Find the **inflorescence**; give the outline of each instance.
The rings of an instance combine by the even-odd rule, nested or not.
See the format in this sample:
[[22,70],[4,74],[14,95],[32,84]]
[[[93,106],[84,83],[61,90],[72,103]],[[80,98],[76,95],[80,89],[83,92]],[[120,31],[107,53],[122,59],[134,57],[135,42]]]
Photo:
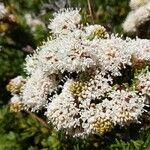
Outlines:
[[140,122],[140,117],[146,110],[143,108],[149,104],[150,88],[150,73],[149,69],[150,59],[150,40],[136,38],[132,40],[131,38],[124,39],[113,34],[109,35],[104,27],[100,25],[87,25],[85,26],[81,24],[81,16],[78,9],[64,9],[54,14],[54,19],[50,20],[49,28],[51,29],[52,35],[43,45],[37,48],[33,55],[27,55],[26,62],[24,68],[26,74],[26,78],[20,77],[11,80],[7,87],[13,96],[10,102],[11,111],[29,110],[35,112],[37,112],[44,109],[49,122],[51,122],[57,130],[62,130],[75,137],[85,137],[92,134],[97,134],[102,135],[107,132],[117,125],[124,126]]

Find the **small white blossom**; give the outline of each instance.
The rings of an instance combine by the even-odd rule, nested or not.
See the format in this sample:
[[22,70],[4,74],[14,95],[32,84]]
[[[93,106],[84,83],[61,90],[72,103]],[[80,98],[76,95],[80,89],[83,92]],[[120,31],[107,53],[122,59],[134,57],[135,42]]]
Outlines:
[[22,99],[22,101],[27,108],[28,109],[29,107],[32,111],[36,111],[45,106],[47,102],[47,100],[48,94],[52,94],[50,93],[56,88],[56,84],[57,84],[55,79],[55,75],[52,75],[48,76],[44,74],[41,70],[37,70],[30,76],[32,77],[28,77],[27,80],[26,84],[23,87],[23,89],[21,93]]
[[150,72],[146,73],[148,74],[144,74],[140,75],[138,79],[139,79],[139,82],[137,87],[138,89],[139,90],[145,95],[149,96],[145,98],[148,98],[146,99],[149,105],[150,103]]
[[9,84],[7,86],[7,90],[14,94],[20,92],[23,85],[24,85],[26,81],[22,76],[18,76],[15,78],[10,80]]
[[109,112],[112,114],[110,114],[112,122],[115,124],[119,124],[123,126],[127,124],[128,125],[132,122],[137,122],[138,119],[141,114],[143,113],[144,109],[143,110],[145,98],[144,96],[140,96],[134,91],[129,92],[122,90],[116,90],[118,91],[114,91],[109,95],[112,99],[107,104],[105,103],[104,107],[106,107],[106,110],[112,109],[110,110],[113,110]]
[[99,25],[87,25],[89,26],[85,27],[85,29],[87,37],[91,38],[89,37],[93,38],[95,37],[98,38],[104,38],[108,37],[108,33],[107,33],[105,28],[103,26]]
[[81,20],[81,15],[79,14],[79,10],[77,9],[73,9],[69,8],[71,9],[61,9],[59,12],[55,13],[54,14],[54,19],[52,19],[49,25],[49,29],[51,29],[54,34],[66,34],[71,31],[72,31],[77,28],[77,27]]

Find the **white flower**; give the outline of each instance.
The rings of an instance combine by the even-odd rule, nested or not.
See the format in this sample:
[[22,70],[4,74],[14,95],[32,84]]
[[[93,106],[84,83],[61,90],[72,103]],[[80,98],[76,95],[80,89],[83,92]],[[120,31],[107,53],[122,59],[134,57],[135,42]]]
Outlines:
[[128,15],[124,23],[123,24],[123,28],[125,32],[137,32],[139,26],[150,20],[150,2],[146,3],[147,4],[140,6],[142,7],[138,7],[137,9],[131,11]]
[[26,81],[22,76],[18,76],[15,78],[10,80],[9,84],[7,86],[7,90],[14,94],[17,93],[19,93],[20,92],[23,85],[24,85]]
[[54,19],[52,19],[49,25],[49,29],[51,29],[51,31],[55,34],[66,34],[71,31],[72,31],[77,28],[77,27],[79,24],[81,20],[81,15],[79,14],[79,10],[77,9],[73,9],[69,8],[71,9],[61,9],[59,12],[55,13],[54,14]]
[[[80,17],[79,10],[67,9],[60,12],[54,15],[55,18],[51,21],[50,28],[52,29],[53,35],[36,50],[33,55],[27,56],[24,69],[27,75],[26,82],[22,87],[20,92],[14,97],[19,96],[16,102],[21,101],[20,105],[13,105],[12,110],[17,111],[22,109],[34,111],[45,110],[45,114],[49,122],[53,124],[57,130],[62,130],[75,137],[85,137],[92,134],[103,134],[110,131],[114,126],[119,125],[124,126],[135,122],[139,122],[139,118],[145,110],[144,108],[147,97],[150,93],[150,83],[149,74],[136,77],[134,70],[136,70],[136,63],[142,62],[143,68],[144,69],[148,67],[150,63],[150,41],[138,38],[134,39],[126,38],[124,40],[116,35],[112,34],[110,36],[102,34],[105,29],[99,25],[93,25],[84,27],[80,24]],[[138,89],[132,79],[135,79],[139,81]]]
[[146,39],[142,39],[136,38],[136,40],[132,39],[134,40],[128,39],[130,42],[128,42],[128,47],[129,53],[137,58],[137,59],[147,61],[145,62],[150,62],[150,41]]
[[104,38],[108,37],[108,34],[106,30],[103,26],[99,25],[87,25],[89,26],[85,27],[85,29],[87,37],[92,38],[96,38],[94,37],[99,38]]
[[[91,39],[87,39],[87,34],[84,32],[84,29],[77,29],[65,35],[62,35],[53,39],[52,38],[43,44],[32,56],[29,56],[27,59],[26,68],[30,76],[23,92],[23,102],[33,110],[39,110],[41,107],[45,107],[47,105],[47,112],[46,113],[47,119],[55,125],[56,129],[64,130],[69,134],[71,133],[74,136],[84,137],[92,133],[101,134],[110,130],[116,124],[122,125],[130,124],[131,122],[138,122],[138,118],[144,112],[144,96],[141,97],[135,92],[121,91],[121,92],[113,90],[113,78],[120,75],[122,78],[123,74],[121,72],[122,69],[126,69],[126,66],[132,66],[132,56],[135,55],[138,58],[148,61],[150,56],[149,45],[150,43],[149,40],[134,39],[134,40],[128,38],[125,40],[113,34],[105,39],[97,39],[97,38]],[[59,85],[61,88],[60,93],[54,92],[55,94],[49,99],[49,103],[46,95],[56,89],[58,87],[55,80],[50,80],[51,75],[57,74],[59,77],[58,81],[61,81],[63,74],[66,70],[68,73],[76,72],[78,79],[68,79],[68,77]],[[48,86],[54,85],[55,88],[52,88],[52,91],[49,92],[48,88],[46,88]],[[45,88],[42,88],[45,83],[47,86]],[[131,101],[127,102],[127,99],[131,99]],[[40,72],[36,73],[40,69]],[[34,89],[29,91],[28,89]],[[30,103],[34,103],[31,106]],[[40,74],[43,75],[40,77]]]
[[137,122],[138,121],[138,117],[143,113],[144,109],[143,110],[144,106],[145,98],[144,96],[139,96],[135,91],[127,92],[129,91],[120,90],[122,91],[118,90],[117,91],[113,91],[109,96],[112,98],[109,102],[110,103],[105,103],[104,107],[108,110],[110,109],[113,111],[108,111],[112,114],[110,114],[112,122],[115,124],[119,124],[123,126],[127,124],[129,125],[129,124],[133,122]]
[[55,127],[59,130],[62,129],[66,129],[70,130],[74,128],[75,128],[80,125],[78,117],[79,113],[78,108],[75,106],[77,105],[74,100],[74,98],[71,93],[70,91],[69,93],[68,87],[71,81],[72,80],[65,82],[64,88],[61,94],[56,96],[55,96],[51,103],[48,104],[47,112],[46,114],[49,120],[54,123]]
[[28,77],[27,80],[26,84],[23,87],[23,89],[21,94],[22,98],[22,101],[27,108],[27,109],[31,108],[32,111],[37,111],[41,108],[46,105],[48,97],[48,94],[52,94],[50,93],[56,88],[56,84],[57,84],[55,79],[56,79],[55,75],[48,76],[44,74],[41,70],[37,70],[30,76],[32,77]]
[[10,100],[10,104],[9,102],[10,107],[10,111],[13,112],[18,112],[24,109],[22,101],[22,97],[21,99],[20,95],[16,94],[15,93],[11,99]]
[[150,103],[150,72],[147,72],[147,74],[143,74],[138,77],[139,82],[137,86],[138,90],[140,90],[143,94],[148,96],[146,100],[147,100],[148,104]]

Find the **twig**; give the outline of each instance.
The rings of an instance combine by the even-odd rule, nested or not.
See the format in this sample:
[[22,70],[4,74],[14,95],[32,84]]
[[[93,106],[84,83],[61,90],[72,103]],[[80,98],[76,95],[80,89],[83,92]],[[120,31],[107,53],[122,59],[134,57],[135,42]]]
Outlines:
[[36,115],[29,111],[26,111],[30,116],[38,121],[44,126],[49,129],[50,129],[50,128],[47,122],[46,122],[42,119],[40,118]]
[[92,11],[91,0],[87,0],[88,7],[91,19],[93,24],[94,24],[94,16]]

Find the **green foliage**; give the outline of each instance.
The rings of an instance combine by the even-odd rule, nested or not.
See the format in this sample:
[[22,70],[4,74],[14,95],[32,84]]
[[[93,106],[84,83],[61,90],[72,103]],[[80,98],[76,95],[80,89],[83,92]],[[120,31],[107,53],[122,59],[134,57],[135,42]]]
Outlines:
[[5,149],[10,150],[20,150],[21,148],[21,144],[20,146],[17,142],[17,138],[15,134],[16,133],[10,132],[7,134],[0,134],[0,149],[3,150]]
[[112,150],[149,150],[150,146],[150,136],[148,136],[146,140],[146,142],[145,142],[142,140],[130,140],[129,142],[125,142],[121,140],[117,140],[116,138],[116,144],[112,144],[110,148]]
[[8,91],[7,93],[5,86],[6,88],[6,84],[10,81],[9,80],[12,78],[16,76],[18,75],[16,74],[22,74],[23,72],[23,66],[24,56],[25,56],[23,52],[13,48],[2,48],[0,51],[0,104],[5,103],[7,103],[10,97]]
[[134,141],[132,140],[129,142],[125,142],[121,140],[120,141],[116,140],[116,144],[115,144],[111,146],[111,150],[140,150],[143,143],[143,141],[139,140]]
[[[112,145],[111,143],[110,150],[149,150],[150,148],[150,130],[149,125],[145,125],[139,132],[137,131],[136,130],[136,134],[138,133],[138,135],[135,135],[134,135],[133,139],[130,139],[126,141],[121,140],[123,139],[117,139],[116,137],[115,142],[114,141]],[[135,131],[131,130],[130,133],[131,134],[131,132],[135,132]],[[138,128],[135,126],[133,126],[133,128]],[[133,137],[131,135],[129,136]]]

